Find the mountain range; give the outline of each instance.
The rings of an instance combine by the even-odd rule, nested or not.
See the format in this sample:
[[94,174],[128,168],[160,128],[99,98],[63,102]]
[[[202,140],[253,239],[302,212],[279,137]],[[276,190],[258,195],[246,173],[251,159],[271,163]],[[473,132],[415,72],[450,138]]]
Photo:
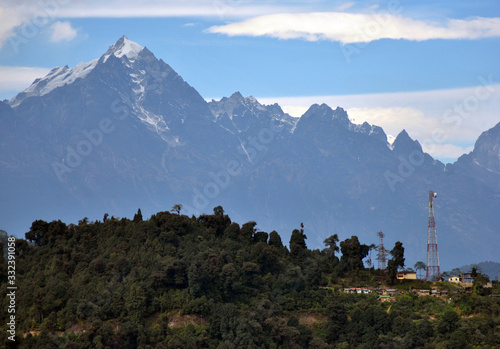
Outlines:
[[244,97],[238,91],[227,98],[208,102],[166,63],[156,58],[152,52],[123,36],[98,59],[73,67],[55,68],[9,101],[0,102],[0,190],[3,200],[0,216],[0,227],[21,238],[35,219],[63,219],[72,223],[83,218],[102,219],[103,214],[131,217],[140,207],[144,214],[168,210],[175,204],[183,204],[185,214],[210,213],[215,206],[222,205],[232,218],[240,222],[256,218],[261,230],[278,230],[285,240],[303,221],[309,247],[323,248],[323,240],[336,232],[342,240],[356,234],[364,244],[378,243],[377,231],[384,231],[388,250],[398,239],[404,243],[408,267],[418,260],[425,261],[426,253],[429,190],[436,191],[435,212],[440,256],[443,269],[485,260],[498,260],[500,214],[500,123],[479,137],[472,152],[459,158],[455,163],[445,165],[422,151],[421,145],[403,130],[390,145],[382,128],[366,123],[359,125],[351,123],[345,109],[313,104],[301,118],[295,118],[283,112],[279,105],[262,105],[254,97]]

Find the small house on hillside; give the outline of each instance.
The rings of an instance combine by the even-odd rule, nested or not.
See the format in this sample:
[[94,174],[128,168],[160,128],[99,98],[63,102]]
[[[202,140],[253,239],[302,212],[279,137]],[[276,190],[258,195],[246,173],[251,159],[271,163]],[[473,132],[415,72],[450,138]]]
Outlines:
[[421,290],[417,290],[417,294],[420,296],[423,296],[430,295],[430,290],[424,289],[419,289]]
[[417,273],[412,271],[403,271],[397,273],[397,279],[400,280],[416,280],[417,278]]
[[472,284],[474,281],[474,277],[472,277],[471,273],[462,273],[458,276],[453,276],[449,277],[448,281],[451,282],[455,283],[460,284],[465,287],[472,286]]
[[474,282],[474,278],[471,273],[463,273],[461,274],[460,275],[460,279],[461,283],[468,283],[472,284]]
[[372,293],[372,290],[368,288],[364,287],[365,288],[344,288],[343,291],[344,293],[357,294],[368,294]]
[[441,295],[441,291],[436,289],[432,289],[431,291],[431,295],[434,296],[439,296]]

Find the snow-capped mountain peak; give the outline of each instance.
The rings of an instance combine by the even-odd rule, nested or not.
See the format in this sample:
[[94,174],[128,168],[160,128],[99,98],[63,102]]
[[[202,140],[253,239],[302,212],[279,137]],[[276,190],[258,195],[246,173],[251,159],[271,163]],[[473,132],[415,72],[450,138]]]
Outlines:
[[125,56],[129,62],[134,62],[137,58],[140,52],[144,50],[144,47],[130,40],[126,36],[122,36],[114,45],[110,46],[106,53],[100,59],[96,59],[89,62],[83,62],[76,65],[72,70],[67,67],[58,67],[51,70],[45,77],[37,79],[25,90],[10,100],[10,107],[16,107],[27,98],[37,96],[42,96],[51,92],[55,89],[72,83],[77,79],[86,77],[100,62],[105,63],[110,56],[113,55],[121,59]]
[[76,65],[73,69],[69,69],[68,66],[62,67],[57,67],[51,70],[45,77],[37,79],[24,91],[13,98],[10,102],[11,107],[16,107],[24,100],[30,97],[46,95],[55,89],[74,82],[77,78],[83,78],[94,69],[98,62],[98,60],[96,59],[86,63],[83,62]]
[[130,60],[135,60],[138,56],[140,52],[144,49],[144,47],[130,40],[126,36],[122,36],[114,45],[110,47],[103,57],[104,57],[103,61],[106,62],[108,58],[112,55],[116,56],[118,58],[126,57]]

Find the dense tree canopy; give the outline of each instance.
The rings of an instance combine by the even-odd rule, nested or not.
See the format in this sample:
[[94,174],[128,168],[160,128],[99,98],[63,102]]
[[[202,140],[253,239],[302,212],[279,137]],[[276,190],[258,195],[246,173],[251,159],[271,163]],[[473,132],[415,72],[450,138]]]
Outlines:
[[[36,220],[25,238],[16,240],[16,347],[27,348],[282,348],[399,348],[468,347],[496,348],[500,346],[500,299],[480,294],[453,294],[443,300],[429,296],[419,297],[413,292],[395,297],[392,303],[379,302],[377,295],[348,294],[341,292],[345,287],[366,286],[378,287],[383,285],[387,276],[363,267],[363,260],[370,248],[353,236],[340,242],[341,259],[333,258],[339,238],[335,235],[325,239],[326,250],[308,250],[303,226],[291,233],[289,251],[276,230],[270,233],[259,231],[256,222],[247,222],[241,226],[231,220],[219,205],[213,214],[189,217],[179,211],[158,213],[145,220],[139,210],[132,220],[105,216],[102,222],[82,219],[77,225]],[[0,264],[1,292],[7,294],[7,262],[2,259]],[[0,341],[8,344],[6,327],[9,313],[2,311]],[[396,265],[401,265],[402,245],[396,244],[393,255]],[[9,298],[2,297],[2,309],[8,309]],[[428,287],[422,282],[416,287]]]

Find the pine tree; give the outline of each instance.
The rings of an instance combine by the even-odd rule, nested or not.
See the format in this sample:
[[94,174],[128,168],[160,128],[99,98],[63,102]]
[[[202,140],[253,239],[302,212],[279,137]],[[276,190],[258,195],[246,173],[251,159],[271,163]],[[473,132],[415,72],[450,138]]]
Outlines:
[[133,222],[135,223],[142,222],[143,220],[142,214],[140,208],[139,208],[137,213],[134,215]]

